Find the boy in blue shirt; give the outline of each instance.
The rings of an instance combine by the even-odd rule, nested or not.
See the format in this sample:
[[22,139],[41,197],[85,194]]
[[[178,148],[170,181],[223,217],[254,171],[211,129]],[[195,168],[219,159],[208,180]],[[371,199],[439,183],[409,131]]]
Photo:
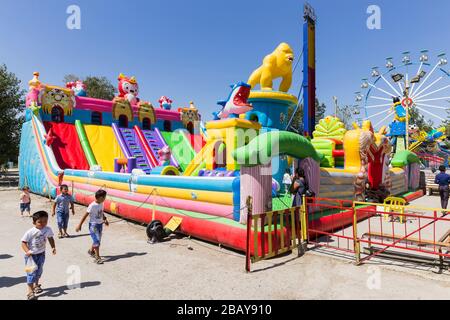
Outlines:
[[435,183],[439,185],[439,191],[441,202],[441,208],[443,209],[447,209],[449,197],[449,193],[450,175],[446,174],[446,169],[444,165],[441,165],[439,168],[440,173],[436,175],[435,179]]
[[63,184],[60,187],[61,194],[57,196],[53,205],[52,212],[52,216],[57,215],[57,222],[59,231],[58,238],[69,237],[67,230],[69,218],[69,207],[72,212],[73,216],[75,214],[74,205],[74,200],[72,196],[68,192],[68,186]]

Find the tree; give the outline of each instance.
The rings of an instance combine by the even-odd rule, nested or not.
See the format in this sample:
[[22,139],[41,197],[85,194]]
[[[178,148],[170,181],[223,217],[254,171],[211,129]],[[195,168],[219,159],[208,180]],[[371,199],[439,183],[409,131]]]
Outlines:
[[343,106],[338,108],[336,116],[344,123],[346,129],[348,130],[352,129],[353,120],[353,116],[354,112],[351,106],[347,105]]
[[116,87],[105,77],[88,76],[84,81],[84,83],[86,86],[87,95],[90,97],[99,99],[110,100],[114,98],[116,91]]
[[325,117],[326,107],[326,105],[322,102],[323,103],[319,103],[319,101],[316,97],[315,104],[316,109],[315,116],[315,124],[318,124],[319,121]]
[[442,122],[442,124],[446,129],[446,136],[449,137],[450,137],[450,110],[448,109],[445,111],[447,112],[447,116],[446,120]]
[[112,100],[116,93],[116,87],[112,84],[110,80],[103,76],[87,76],[84,80],[77,76],[73,74],[68,74],[63,79],[64,83],[77,81],[78,80],[82,80],[86,86],[87,96],[93,98],[108,100]]
[[25,92],[20,87],[21,82],[15,75],[15,74],[8,71],[6,65],[0,65],[0,127],[2,131],[0,135],[0,164],[4,164],[9,161],[13,161],[16,162],[19,154],[20,135],[20,131],[24,118],[22,113],[24,109],[24,96]]
[[64,84],[68,83],[69,82],[74,82],[81,79],[77,76],[73,74],[67,74],[69,75],[65,75],[63,80]]
[[409,124],[411,125],[415,125],[422,130],[426,131],[427,132],[431,131],[433,128],[433,121],[429,120],[427,122],[424,117],[418,110],[415,106],[411,106],[408,113],[409,115]]
[[[303,103],[298,109],[291,123],[291,127],[295,128],[300,134],[303,130]],[[326,107],[325,103],[320,103],[318,99],[316,97],[315,102],[316,109],[315,114],[315,124],[317,124],[321,119],[325,117]],[[295,108],[296,107],[292,107],[288,109],[288,115],[287,120],[291,119],[292,113],[294,112]]]

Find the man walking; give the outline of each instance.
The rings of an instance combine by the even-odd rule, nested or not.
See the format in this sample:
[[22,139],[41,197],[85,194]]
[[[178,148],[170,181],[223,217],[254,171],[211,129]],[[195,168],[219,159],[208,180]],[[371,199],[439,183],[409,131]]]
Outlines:
[[441,208],[443,209],[447,209],[449,197],[449,193],[450,175],[446,174],[446,169],[444,165],[441,165],[439,168],[440,173],[436,175],[435,179],[435,183],[439,185],[439,191],[441,202]]

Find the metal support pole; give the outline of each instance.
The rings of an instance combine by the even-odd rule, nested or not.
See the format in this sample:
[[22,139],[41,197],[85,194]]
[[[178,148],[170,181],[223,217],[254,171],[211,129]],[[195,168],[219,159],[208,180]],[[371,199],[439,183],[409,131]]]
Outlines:
[[406,114],[406,124],[405,122],[406,128],[406,150],[409,150],[409,86],[408,81],[409,80],[405,79],[405,88]]
[[356,262],[355,260],[356,265],[359,265],[360,263],[360,243],[358,239],[357,232],[357,221],[358,223],[357,216],[357,212],[354,202],[353,204],[353,233],[354,247]]
[[247,213],[247,229],[246,250],[246,267],[245,265],[246,272],[250,272],[251,268],[251,263],[250,242],[251,235],[252,217],[252,197],[248,196],[246,201]]

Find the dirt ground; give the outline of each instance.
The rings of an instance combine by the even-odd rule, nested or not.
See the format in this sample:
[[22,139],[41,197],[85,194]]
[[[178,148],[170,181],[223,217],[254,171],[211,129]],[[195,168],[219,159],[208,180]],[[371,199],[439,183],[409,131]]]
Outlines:
[[[146,242],[145,227],[110,216],[111,226],[105,229],[102,245],[102,254],[106,260],[104,265],[95,265],[87,253],[90,241],[86,225],[79,235],[74,232],[75,226],[86,209],[82,206],[76,206],[76,214],[69,222],[69,232],[74,237],[67,239],[56,239],[57,255],[53,256],[48,252],[42,281],[44,292],[39,299],[450,299],[450,275],[448,271],[439,275],[430,270],[410,268],[398,269],[384,263],[370,263],[360,266],[353,265],[351,261],[314,251],[308,251],[303,257],[297,258],[296,252],[286,256],[252,265],[253,273],[247,274],[244,270],[245,258],[242,254],[187,237],[178,237],[164,243],[151,245]],[[18,211],[18,191],[13,189],[2,189],[0,195],[0,299],[24,299],[26,290],[23,255],[20,248],[20,239],[25,231],[32,226],[31,219],[26,217],[22,218]],[[32,195],[32,211],[40,209],[50,210],[50,203],[48,199]],[[422,205],[438,207],[438,197],[425,197],[417,201]],[[52,218],[49,224],[56,233],[56,220]]]

